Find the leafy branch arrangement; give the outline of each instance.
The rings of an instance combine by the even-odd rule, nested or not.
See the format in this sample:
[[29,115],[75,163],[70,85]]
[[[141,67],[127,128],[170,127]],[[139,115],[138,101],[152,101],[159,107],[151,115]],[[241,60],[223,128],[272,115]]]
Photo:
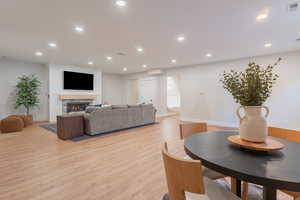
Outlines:
[[28,116],[29,115],[29,111],[30,109],[38,106],[39,104],[39,97],[38,97],[40,89],[41,83],[34,75],[28,75],[30,76],[25,76],[19,77],[19,81],[16,86],[17,90],[16,94],[17,98],[16,101],[15,108],[19,108],[19,107],[23,106],[26,108],[26,112]]
[[272,88],[276,81],[279,76],[277,74],[273,74],[273,68],[283,59],[279,58],[273,65],[269,65],[265,68],[262,67],[254,62],[249,62],[248,66],[244,72],[237,72],[232,70],[228,73],[224,72],[221,80],[220,80],[223,84],[223,88],[228,91],[232,95],[236,102],[244,106],[261,106],[267,99],[271,94]]

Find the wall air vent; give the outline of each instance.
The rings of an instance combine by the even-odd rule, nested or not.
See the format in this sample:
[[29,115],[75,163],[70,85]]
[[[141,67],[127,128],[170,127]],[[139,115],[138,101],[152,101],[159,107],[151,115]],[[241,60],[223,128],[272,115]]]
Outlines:
[[300,4],[300,0],[299,2],[296,2],[288,4],[288,11],[291,12],[295,12],[299,11]]
[[298,38],[297,37],[296,42],[300,42],[300,38]]

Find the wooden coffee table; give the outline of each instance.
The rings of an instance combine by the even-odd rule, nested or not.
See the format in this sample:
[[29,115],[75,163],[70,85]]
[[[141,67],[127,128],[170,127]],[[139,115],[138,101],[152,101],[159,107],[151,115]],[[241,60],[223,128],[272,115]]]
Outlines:
[[57,116],[57,134],[60,139],[66,140],[71,139],[85,135],[84,134],[84,119],[83,115],[79,114],[71,114],[67,115],[63,115]]

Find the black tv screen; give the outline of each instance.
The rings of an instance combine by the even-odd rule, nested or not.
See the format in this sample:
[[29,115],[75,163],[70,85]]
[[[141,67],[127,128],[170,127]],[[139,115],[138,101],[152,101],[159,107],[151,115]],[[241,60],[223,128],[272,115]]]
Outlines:
[[64,89],[71,90],[94,90],[94,76],[93,74],[81,73],[66,71],[64,71]]

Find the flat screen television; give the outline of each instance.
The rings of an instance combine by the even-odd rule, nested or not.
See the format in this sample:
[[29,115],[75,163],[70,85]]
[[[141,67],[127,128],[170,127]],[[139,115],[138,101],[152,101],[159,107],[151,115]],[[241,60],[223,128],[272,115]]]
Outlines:
[[94,90],[94,76],[93,74],[81,73],[76,72],[64,71],[64,81],[63,79],[64,85],[64,89],[69,90]]

